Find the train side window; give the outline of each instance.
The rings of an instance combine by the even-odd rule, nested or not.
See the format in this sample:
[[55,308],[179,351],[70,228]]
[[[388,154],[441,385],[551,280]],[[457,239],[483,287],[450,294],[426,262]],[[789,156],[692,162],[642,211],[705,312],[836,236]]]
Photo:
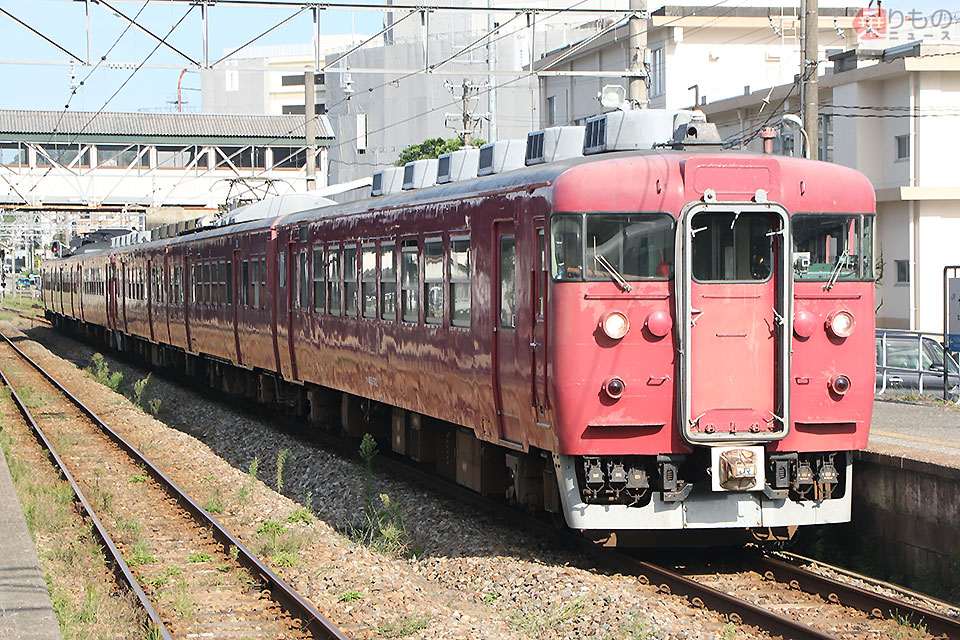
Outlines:
[[419,255],[418,240],[403,240],[401,251],[402,308],[402,319],[406,322],[417,323],[419,319]]
[[362,246],[361,263],[361,273],[362,287],[361,291],[362,299],[362,315],[366,318],[376,318],[377,310],[377,263],[376,246],[373,244],[366,244]]
[[285,254],[283,251],[279,251],[278,254],[277,266],[278,270],[278,283],[280,289],[284,288],[286,283],[286,277]]
[[222,273],[224,273],[224,284],[225,302],[228,306],[233,304],[233,265],[232,261],[221,263],[222,269]]
[[583,218],[579,215],[555,215],[552,220],[551,229],[551,247],[553,271],[554,278],[560,280],[582,280],[582,249]]
[[266,308],[267,290],[267,262],[265,257],[260,258],[260,295],[258,308]]
[[312,271],[313,293],[313,311],[317,313],[323,313],[325,306],[324,267],[323,248],[314,248],[312,252]]
[[252,270],[251,274],[252,278],[251,295],[251,306],[254,308],[260,308],[260,261],[256,259],[252,261]]
[[344,312],[346,316],[356,317],[358,314],[358,272],[357,249],[358,248],[354,245],[344,247],[343,269],[344,287]]
[[471,323],[471,276],[470,243],[469,238],[451,238],[450,243],[449,275],[450,289],[450,303],[451,325],[461,327],[469,327]]
[[338,247],[328,247],[327,262],[328,312],[333,315],[340,315],[341,311],[341,286],[340,251]]
[[309,304],[308,300],[309,290],[308,281],[309,275],[307,261],[307,253],[305,249],[300,252],[299,269],[299,308],[305,311],[309,309]]
[[381,244],[380,261],[381,317],[386,320],[396,320],[396,301],[397,279],[395,252],[395,242],[385,242]]
[[443,243],[441,238],[425,239],[424,246],[424,288],[425,320],[426,324],[442,324],[443,320]]
[[501,236],[500,241],[500,253],[499,257],[500,277],[500,328],[514,328],[516,319],[515,284],[516,269],[515,264],[515,236]]
[[192,294],[192,301],[194,304],[198,304],[202,302],[202,278],[201,280],[202,272],[202,265],[196,264],[194,266]]

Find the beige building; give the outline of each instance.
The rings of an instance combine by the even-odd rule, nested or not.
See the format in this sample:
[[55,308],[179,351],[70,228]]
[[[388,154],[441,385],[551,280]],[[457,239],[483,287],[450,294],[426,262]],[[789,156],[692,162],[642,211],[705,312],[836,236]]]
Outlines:
[[[876,249],[883,268],[877,291],[877,322],[880,327],[940,331],[943,323],[942,267],[960,262],[960,174],[957,170],[954,143],[960,139],[960,46],[913,44],[875,52],[850,51],[833,57],[835,73],[820,77],[821,132],[819,145],[821,158],[862,171],[876,187],[877,205]],[[781,128],[777,146],[779,152],[800,155],[803,144],[797,133],[781,125],[782,113],[800,113],[800,100],[792,83],[706,104],[702,108],[709,120],[717,124],[723,137],[733,147],[760,151],[760,140],[754,135],[764,123]]]

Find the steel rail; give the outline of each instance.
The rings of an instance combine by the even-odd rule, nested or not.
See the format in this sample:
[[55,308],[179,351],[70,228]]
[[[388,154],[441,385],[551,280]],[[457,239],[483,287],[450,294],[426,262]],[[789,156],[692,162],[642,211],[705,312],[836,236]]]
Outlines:
[[864,611],[877,618],[891,618],[894,614],[909,615],[912,621],[923,624],[931,635],[949,638],[960,638],[960,621],[927,609],[827,577],[795,565],[764,555],[756,559],[766,578],[786,583],[795,588],[826,595],[827,599],[832,602]]
[[93,524],[95,532],[103,547],[107,549],[112,560],[115,573],[119,573],[136,596],[145,612],[164,640],[172,640],[172,637],[126,563],[119,550],[57,452],[37,423],[31,413],[2,370],[0,370],[0,378],[9,391],[14,402],[43,448],[49,453],[61,476],[69,483],[87,515]]
[[232,546],[238,549],[238,562],[252,572],[256,572],[266,584],[271,597],[292,616],[302,621],[307,629],[315,637],[327,640],[350,640],[314,607],[271,570],[205,510],[191,498],[145,456],[113,430],[95,413],[20,349],[5,335],[0,332],[0,337],[91,420],[117,445],[141,465],[167,492],[183,508],[202,524],[208,528],[215,539],[227,549]]

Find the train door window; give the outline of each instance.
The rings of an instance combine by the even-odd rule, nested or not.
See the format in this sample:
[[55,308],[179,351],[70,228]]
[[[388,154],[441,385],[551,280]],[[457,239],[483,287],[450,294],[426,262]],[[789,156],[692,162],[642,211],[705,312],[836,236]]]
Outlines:
[[469,238],[460,238],[452,237],[450,241],[449,275],[450,289],[450,305],[451,325],[461,327],[469,327],[471,323],[471,281],[470,242]]
[[376,246],[373,244],[366,244],[362,246],[361,261],[361,277],[362,315],[366,318],[376,318],[377,310],[377,262]]
[[419,293],[420,289],[419,278],[419,249],[417,239],[403,240],[401,248],[401,275],[402,297],[402,319],[406,322],[417,323],[419,319]]
[[308,282],[309,274],[307,262],[307,251],[301,250],[299,260],[299,308],[305,311],[309,309],[308,294],[309,296],[309,286]]
[[425,239],[424,246],[424,288],[425,322],[429,324],[442,324],[443,320],[443,243],[441,238]]
[[537,228],[537,252],[536,257],[537,261],[536,270],[536,312],[538,320],[545,318],[545,299],[548,273],[547,269],[545,239],[545,231],[541,228]]
[[254,308],[260,308],[260,260],[254,259],[251,265],[251,275],[252,279],[251,284],[251,292],[250,296],[251,300],[251,306]]
[[344,247],[343,267],[345,308],[345,315],[355,317],[358,315],[358,274],[357,247],[354,245]]
[[291,279],[291,286],[293,290],[290,294],[288,300],[289,309],[300,309],[300,267],[297,254],[295,250],[291,250],[291,268],[292,272]]
[[267,288],[266,284],[267,282],[267,265],[266,258],[262,257],[260,260],[260,278],[259,283],[260,295],[258,308],[266,308]]
[[515,264],[515,236],[501,236],[500,241],[499,263],[500,279],[500,328],[514,328],[516,319],[515,284],[516,269]]
[[195,264],[193,271],[193,283],[191,296],[191,302],[195,304],[202,302],[202,283],[201,285],[202,267],[200,264]]
[[395,242],[385,242],[381,244],[380,257],[380,280],[381,302],[381,317],[386,320],[396,320],[396,302],[397,280],[395,248]]
[[313,293],[313,308],[314,312],[320,313],[324,312],[325,304],[324,269],[323,248],[314,248],[312,252],[312,271]]
[[773,217],[764,213],[700,213],[693,216],[692,223],[693,235],[692,257],[694,278],[699,281],[765,281],[771,276],[773,260]]
[[285,287],[286,273],[285,258],[285,254],[283,251],[279,251],[278,254],[277,266],[278,270],[278,277],[279,289]]
[[327,258],[327,264],[328,310],[331,315],[340,315],[341,309],[341,276],[340,261],[341,257],[339,247],[328,247]]
[[224,283],[222,291],[225,294],[222,299],[229,305],[233,305],[233,266],[232,262],[223,262],[221,265],[221,272],[223,275]]

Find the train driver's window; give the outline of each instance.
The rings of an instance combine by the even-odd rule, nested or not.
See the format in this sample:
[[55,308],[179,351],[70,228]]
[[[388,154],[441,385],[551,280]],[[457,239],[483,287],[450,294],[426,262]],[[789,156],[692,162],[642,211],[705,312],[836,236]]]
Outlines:
[[499,267],[500,277],[500,328],[514,328],[516,319],[515,280],[516,276],[515,253],[515,236],[501,236],[500,241]]
[[356,317],[358,314],[358,253],[357,246],[344,246],[343,270],[344,286],[344,312],[346,316],[351,316]]
[[873,216],[863,216],[856,214],[804,214],[794,214],[791,219],[793,243],[793,264],[795,280],[823,281],[850,280],[871,280],[873,276]]
[[333,315],[340,315],[341,309],[341,288],[340,251],[338,247],[330,246],[327,252],[327,262],[328,312]]
[[449,280],[450,284],[450,303],[451,325],[461,327],[469,327],[471,323],[471,290],[470,239],[453,237],[450,241]]
[[380,272],[381,318],[385,320],[396,320],[396,306],[397,300],[396,296],[397,286],[396,255],[395,242],[382,242],[380,252]]
[[551,231],[551,253],[554,278],[560,280],[582,280],[582,257],[583,253],[582,240],[583,217],[579,215],[558,215],[553,217]]
[[585,275],[587,279],[605,280],[612,277],[612,272],[627,280],[664,279],[671,277],[674,248],[674,218],[670,215],[658,213],[586,214],[586,244]]
[[362,315],[366,318],[376,318],[377,298],[377,262],[376,246],[373,244],[364,244],[362,248],[361,261],[362,295]]
[[403,321],[414,323],[419,322],[419,255],[418,240],[412,239],[402,241],[401,255],[402,316]]
[[694,233],[692,247],[693,277],[699,281],[740,281],[765,281],[772,275],[774,218],[767,213],[713,212],[695,213],[690,226]]
[[323,248],[314,248],[312,252],[313,311],[317,313],[322,313],[325,308],[324,268],[325,264],[323,257]]
[[443,243],[441,238],[433,238],[424,240],[424,283],[425,323],[430,324],[442,324],[443,320]]

